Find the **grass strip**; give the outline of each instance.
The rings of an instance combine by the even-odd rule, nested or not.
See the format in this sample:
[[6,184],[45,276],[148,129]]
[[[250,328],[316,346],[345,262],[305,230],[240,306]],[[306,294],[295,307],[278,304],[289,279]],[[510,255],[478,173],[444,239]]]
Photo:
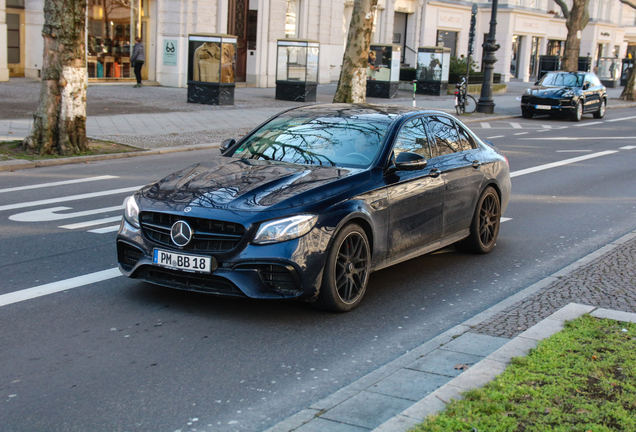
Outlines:
[[452,401],[444,411],[428,418],[412,430],[419,432],[529,432],[560,431],[577,432],[636,431],[636,325],[584,315],[578,319],[566,322],[564,330],[543,341],[525,357],[514,358],[504,373],[482,388],[469,391],[463,394],[464,399]]

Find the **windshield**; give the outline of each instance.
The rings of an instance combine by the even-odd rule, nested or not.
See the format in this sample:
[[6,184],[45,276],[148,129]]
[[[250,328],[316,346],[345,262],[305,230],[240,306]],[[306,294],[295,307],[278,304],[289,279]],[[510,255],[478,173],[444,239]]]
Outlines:
[[265,125],[246,140],[235,152],[233,156],[245,159],[258,159],[288,162],[297,164],[351,167],[368,167],[379,153],[386,131],[394,116],[365,112],[359,114],[349,113],[345,116],[333,111],[328,112],[309,112],[292,112],[281,115]]
[[555,74],[547,74],[540,80],[539,84],[545,86],[568,87],[582,87],[584,79],[584,74],[568,73],[557,73]]

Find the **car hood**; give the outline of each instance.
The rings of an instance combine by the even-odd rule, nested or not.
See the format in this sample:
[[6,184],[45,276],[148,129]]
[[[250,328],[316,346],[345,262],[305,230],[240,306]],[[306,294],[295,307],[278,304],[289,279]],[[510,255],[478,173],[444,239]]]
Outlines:
[[194,165],[170,175],[143,188],[140,195],[151,201],[168,203],[177,210],[186,206],[243,211],[277,210],[311,203],[330,197],[359,185],[359,181],[349,181],[348,177],[363,171],[359,169],[306,165],[302,165],[272,161],[252,160],[221,157],[207,162]]
[[574,92],[577,90],[572,87],[556,87],[538,86],[534,86],[527,90],[531,96],[541,97],[548,98],[558,98],[563,97],[563,95],[569,92]]

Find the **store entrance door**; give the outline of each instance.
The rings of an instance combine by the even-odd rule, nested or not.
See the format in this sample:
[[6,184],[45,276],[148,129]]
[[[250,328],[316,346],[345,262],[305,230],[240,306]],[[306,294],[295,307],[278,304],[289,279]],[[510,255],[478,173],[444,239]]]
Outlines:
[[521,36],[514,35],[512,39],[511,59],[510,68],[510,74],[515,78],[519,78],[519,58],[521,43]]
[[7,55],[9,74],[10,77],[23,77],[25,72],[24,33],[24,10],[14,9],[7,8],[6,12],[7,34]]
[[228,9],[228,34],[237,36],[236,57],[236,61],[235,82],[245,82],[246,78],[248,41],[248,21],[248,14],[249,0],[229,0]]

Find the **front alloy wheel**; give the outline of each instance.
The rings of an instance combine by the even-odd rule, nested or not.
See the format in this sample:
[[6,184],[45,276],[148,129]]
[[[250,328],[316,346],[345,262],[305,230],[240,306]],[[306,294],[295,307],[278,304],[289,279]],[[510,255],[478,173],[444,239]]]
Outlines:
[[572,118],[573,121],[580,122],[582,118],[583,112],[583,105],[581,101],[579,100],[576,105],[575,110],[573,113]]
[[360,302],[366,290],[370,272],[370,263],[371,257],[369,245],[366,234],[362,228],[355,224],[348,224],[336,235],[328,255],[324,271],[322,284],[319,297],[316,304],[324,309],[336,312],[346,312],[356,307]]

